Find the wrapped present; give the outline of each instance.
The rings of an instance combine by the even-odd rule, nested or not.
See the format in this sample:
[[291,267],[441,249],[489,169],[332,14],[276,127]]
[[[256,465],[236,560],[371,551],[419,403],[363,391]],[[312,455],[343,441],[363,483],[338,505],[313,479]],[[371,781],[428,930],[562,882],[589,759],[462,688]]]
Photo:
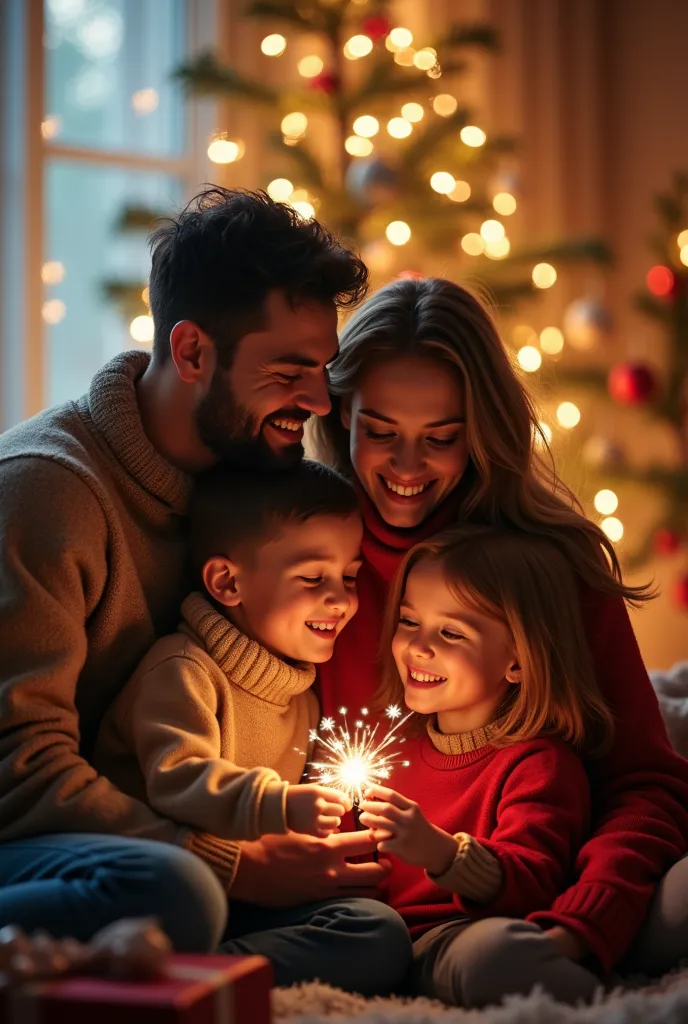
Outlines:
[[271,1024],[270,993],[272,970],[268,960],[260,956],[190,955],[174,955],[169,958],[164,976],[151,980],[134,981],[88,976],[71,976],[50,980],[6,984],[0,995],[0,1024]]

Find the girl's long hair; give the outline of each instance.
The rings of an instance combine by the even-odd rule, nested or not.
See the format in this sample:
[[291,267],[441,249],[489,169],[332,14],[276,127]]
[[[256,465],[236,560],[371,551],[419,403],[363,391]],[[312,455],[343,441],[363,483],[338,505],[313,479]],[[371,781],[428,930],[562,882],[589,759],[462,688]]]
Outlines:
[[[341,332],[339,355],[330,370],[331,413],[315,421],[311,434],[315,456],[353,478],[349,432],[341,423],[342,403],[348,400],[371,367],[406,354],[424,355],[446,364],[462,383],[465,392],[468,442],[470,458],[462,484],[458,521],[513,527],[556,540],[579,576],[595,589],[622,597],[634,605],[655,596],[650,585],[633,586],[624,582],[616,552],[603,530],[583,515],[577,499],[557,474],[533,404],[485,307],[463,287],[442,278],[396,281],[379,290],[354,313]],[[540,443],[541,455],[536,448],[536,438]]]
[[[404,559],[392,586],[382,640],[382,684],[374,704],[378,707],[404,703],[404,688],[390,650],[409,574],[419,562],[431,561],[440,565],[449,590],[462,607],[503,622],[513,643],[514,657],[521,669],[521,682],[510,687],[509,694],[499,713],[491,743],[502,746],[539,736],[554,736],[572,744],[579,752],[593,757],[607,750],[613,735],[613,719],[598,686],[582,620],[576,575],[563,548],[549,539],[521,531],[469,525],[449,530],[414,547]],[[410,731],[423,728],[426,716],[416,715]]]

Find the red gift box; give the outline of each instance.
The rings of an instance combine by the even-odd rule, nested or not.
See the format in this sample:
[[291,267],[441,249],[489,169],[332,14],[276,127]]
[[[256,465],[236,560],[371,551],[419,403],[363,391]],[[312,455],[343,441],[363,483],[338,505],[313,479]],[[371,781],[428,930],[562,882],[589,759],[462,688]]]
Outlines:
[[170,958],[166,976],[154,981],[133,982],[83,976],[67,977],[59,980],[29,983],[4,991],[0,1007],[0,1024],[271,1024],[270,989],[272,982],[272,969],[268,960],[262,956],[175,955]]

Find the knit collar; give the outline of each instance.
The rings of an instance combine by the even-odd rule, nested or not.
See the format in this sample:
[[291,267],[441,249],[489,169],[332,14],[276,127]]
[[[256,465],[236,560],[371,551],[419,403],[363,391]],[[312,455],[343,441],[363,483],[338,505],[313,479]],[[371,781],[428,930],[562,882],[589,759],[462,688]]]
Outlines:
[[439,505],[423,523],[413,528],[395,528],[386,523],[359,482],[355,481],[358,493],[364,527],[362,546],[363,557],[386,582],[391,582],[403,556],[416,544],[438,533],[457,521],[461,496],[458,487]]
[[147,368],[151,357],[146,352],[130,351],[116,356],[96,373],[85,397],[92,420],[116,459],[138,484],[177,513],[184,515],[193,484],[193,478],[171,464],[157,451],[144,432],[137,399],[136,384]]
[[181,611],[185,623],[200,641],[210,656],[227,676],[230,682],[266,701],[285,708],[293,697],[305,691],[313,684],[315,677],[315,666],[304,661],[296,666],[289,665],[243,634],[210,604],[201,593],[193,593],[184,600]]
[[441,753],[452,755],[461,755],[476,752],[487,746],[496,730],[496,726],[492,724],[465,733],[447,734],[442,733],[436,728],[434,716],[426,722],[427,732],[434,748]]

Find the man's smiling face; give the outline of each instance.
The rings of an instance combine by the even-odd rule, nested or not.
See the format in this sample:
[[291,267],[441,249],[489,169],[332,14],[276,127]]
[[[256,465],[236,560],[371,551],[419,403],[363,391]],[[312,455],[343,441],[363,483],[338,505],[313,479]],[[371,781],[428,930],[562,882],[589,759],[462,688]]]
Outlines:
[[335,304],[306,299],[291,306],[282,292],[272,291],[265,302],[265,326],[242,337],[236,346],[230,370],[217,368],[209,390],[196,410],[196,420],[201,440],[219,458],[256,468],[277,469],[294,465],[302,458],[304,425],[311,415],[324,415],[330,411],[326,367],[338,354],[337,315]]

